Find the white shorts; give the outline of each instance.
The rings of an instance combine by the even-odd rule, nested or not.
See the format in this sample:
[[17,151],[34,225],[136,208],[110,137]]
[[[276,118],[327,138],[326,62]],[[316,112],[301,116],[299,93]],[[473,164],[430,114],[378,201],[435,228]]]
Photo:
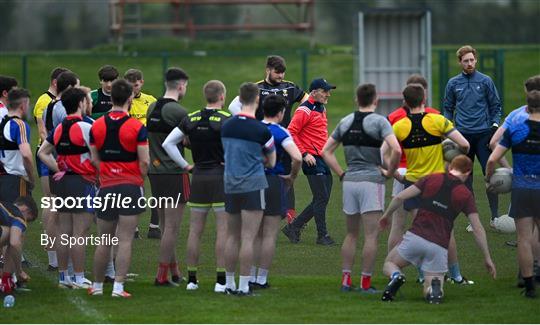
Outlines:
[[432,273],[444,273],[448,271],[448,250],[411,232],[407,231],[397,249],[400,256],[412,264],[420,268],[422,271]]
[[[403,184],[394,178],[393,180],[392,197],[394,197],[402,191],[404,190],[404,184]],[[405,175],[407,169],[405,168],[398,168],[397,170],[400,175]]]
[[343,181],[343,212],[348,215],[363,214],[369,212],[383,211],[384,205],[385,185],[377,183],[364,181],[359,182],[351,181]]

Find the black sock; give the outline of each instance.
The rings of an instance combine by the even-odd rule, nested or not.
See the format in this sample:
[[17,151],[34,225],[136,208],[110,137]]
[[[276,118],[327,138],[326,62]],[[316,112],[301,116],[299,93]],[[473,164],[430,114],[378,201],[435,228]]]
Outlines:
[[159,226],[159,217],[157,212],[157,208],[153,208],[152,210],[151,208],[151,218],[150,223],[154,225]]
[[188,282],[196,284],[197,282],[197,271],[195,270],[188,270]]
[[217,271],[217,283],[221,285],[225,285],[226,283],[226,272],[224,271]]
[[533,277],[531,276],[529,277],[523,277],[523,278],[525,285],[526,290],[529,291],[533,290],[533,292],[535,288],[534,287]]
[[535,260],[533,266],[533,271],[534,277],[537,282],[540,282],[540,266],[538,260]]

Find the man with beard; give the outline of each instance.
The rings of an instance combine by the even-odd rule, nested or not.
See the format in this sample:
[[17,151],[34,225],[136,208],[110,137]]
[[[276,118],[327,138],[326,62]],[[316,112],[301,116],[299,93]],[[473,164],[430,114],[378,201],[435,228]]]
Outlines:
[[[255,83],[260,90],[258,107],[256,111],[256,118],[261,121],[264,117],[262,104],[267,96],[272,95],[283,96],[286,100],[286,104],[283,119],[279,124],[285,128],[287,128],[291,120],[291,116],[292,108],[295,103],[299,104],[305,102],[309,96],[299,86],[292,82],[284,79],[286,70],[286,63],[283,57],[276,55],[271,55],[267,57],[265,72],[265,78]],[[295,205],[294,189],[292,186],[287,194],[287,220],[289,224],[296,217]],[[241,109],[241,105],[238,95],[231,103],[228,110],[234,115],[238,114]],[[282,163],[285,169],[286,174],[290,173],[291,165],[291,160],[289,155],[284,155]]]
[[[445,90],[443,113],[446,118],[453,122],[456,128],[470,144],[469,158],[474,162],[475,155],[479,160],[484,176],[487,161],[491,151],[489,147],[490,140],[498,128],[502,113],[501,101],[492,79],[476,70],[477,52],[473,47],[466,45],[459,48],[456,54],[463,72],[449,80]],[[491,213],[491,222],[498,217],[498,196],[494,193],[486,192]],[[467,181],[467,185],[472,191],[473,174]],[[467,231],[473,231],[469,224]]]

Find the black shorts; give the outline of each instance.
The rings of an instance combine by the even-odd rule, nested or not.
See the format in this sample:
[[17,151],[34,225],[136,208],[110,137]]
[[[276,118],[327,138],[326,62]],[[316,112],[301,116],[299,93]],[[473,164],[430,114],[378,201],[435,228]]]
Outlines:
[[160,198],[165,197],[172,198],[176,202],[179,194],[180,196],[178,202],[185,203],[189,200],[190,196],[190,184],[189,175],[186,173],[182,173],[180,174],[148,174],[149,178],[151,187],[152,195],[155,198]]
[[520,218],[529,217],[540,218],[540,190],[536,189],[513,188],[511,192],[511,205],[509,213],[509,216],[516,219]]
[[220,166],[215,168],[207,169],[199,169],[195,168],[193,169],[189,201],[188,205],[194,208],[201,207],[199,208],[224,207],[225,198],[223,177],[224,171],[224,167]]
[[240,214],[241,210],[246,210],[250,211],[259,210],[264,210],[266,206],[265,201],[265,189],[258,190],[244,193],[225,194],[225,209],[227,213],[234,214]]
[[60,188],[61,186],[59,182],[60,181],[55,181],[52,176],[55,174],[53,173],[51,173],[51,174],[48,178],[50,193],[54,195],[58,195],[56,194],[62,190]]
[[31,191],[28,183],[22,176],[6,174],[2,174],[0,177],[0,201],[4,201],[6,202],[13,203],[18,197],[23,196],[31,196]]
[[[90,182],[79,175],[65,175],[60,181],[55,183],[56,189],[56,196],[62,198],[65,204],[57,210],[60,212],[75,213],[87,212],[92,213],[94,212],[92,201],[96,194],[96,189],[95,184]],[[78,204],[72,204],[72,202],[76,202]]]
[[[100,200],[101,206],[99,209],[96,205],[95,210],[97,213],[97,217],[103,220],[114,221],[118,219],[120,215],[137,215],[145,211],[145,207],[138,205],[142,203],[138,199],[144,196],[143,187],[129,184],[123,184],[99,189],[96,196]],[[131,201],[123,207],[119,201],[126,203],[127,197]]]
[[[420,196],[418,196],[405,200],[403,206],[406,211],[411,211],[419,208],[420,206]],[[407,180],[404,180],[403,185],[404,183],[404,189],[405,189],[415,184],[414,183]]]
[[278,216],[285,217],[287,208],[287,193],[285,190],[285,185],[282,179],[277,175],[266,175],[269,186],[265,191],[266,208],[264,210],[264,216]]

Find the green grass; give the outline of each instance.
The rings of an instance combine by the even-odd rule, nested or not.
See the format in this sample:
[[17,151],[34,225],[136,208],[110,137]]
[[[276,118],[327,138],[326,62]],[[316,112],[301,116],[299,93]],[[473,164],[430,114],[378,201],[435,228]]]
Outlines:
[[[56,274],[45,271],[47,261],[45,252],[39,247],[40,220],[29,226],[25,251],[36,267],[27,270],[32,279],[29,285],[33,292],[18,294],[15,309],[0,309],[0,322],[13,323],[145,323],[149,322],[216,323],[505,323],[540,323],[540,302],[522,299],[515,285],[517,266],[515,249],[503,244],[515,236],[496,233],[488,229],[489,213],[478,163],[475,173],[475,187],[480,214],[487,230],[490,247],[498,272],[498,280],[491,280],[483,267],[482,258],[471,234],[465,232],[466,220],[462,215],[456,220],[456,233],[462,273],[477,283],[470,287],[446,286],[446,302],[439,306],[427,306],[422,299],[420,286],[414,283],[415,269],[407,269],[408,283],[402,288],[403,297],[394,303],[382,304],[379,296],[363,296],[357,293],[344,294],[339,291],[341,271],[340,246],[324,247],[315,246],[315,227],[312,221],[303,233],[301,244],[291,245],[281,233],[278,238],[277,252],[270,274],[271,289],[261,292],[260,296],[243,299],[218,295],[212,292],[214,281],[214,221],[210,216],[203,238],[200,265],[200,291],[187,293],[183,288],[156,288],[152,285],[157,266],[158,241],[143,238],[134,242],[132,272],[140,275],[126,287],[135,296],[129,301],[114,300],[107,294],[103,297],[89,297],[82,291],[69,291],[56,288]],[[76,71],[85,85],[97,87],[96,69],[102,64],[113,63],[123,72],[130,67],[140,67],[145,73],[145,91],[157,96],[162,93],[161,74],[161,58],[72,55],[29,57],[29,86],[34,102],[47,86],[48,74],[53,67],[63,65]],[[228,100],[234,98],[241,81],[262,79],[264,72],[264,55],[221,55],[223,56],[182,57],[171,58],[168,64],[184,67],[191,76],[187,95],[183,103],[190,111],[204,106],[201,88],[207,80],[216,78],[224,81],[229,90]],[[308,77],[324,76],[339,87],[333,92],[328,108],[331,129],[343,115],[353,110],[353,56],[344,52],[329,54],[314,54],[309,56]],[[517,107],[523,103],[523,80],[540,70],[537,52],[517,51],[506,54],[506,107]],[[335,178],[332,196],[328,208],[328,229],[339,244],[345,236],[345,222],[341,208],[341,186]],[[382,288],[386,281],[381,272],[386,250],[387,231],[381,235],[374,277],[375,287]],[[7,56],[0,56],[0,73],[21,77],[20,59]],[[306,180],[301,176],[296,186],[297,209],[301,209],[311,200]],[[299,81],[301,77],[300,56],[290,54],[286,56],[288,62],[287,79]],[[189,214],[186,210],[177,247],[178,255],[184,262]],[[359,243],[353,281],[358,285],[361,260]],[[149,218],[148,211],[140,218],[140,227],[144,238]],[[500,205],[501,215],[508,207],[509,195],[502,195]],[[93,248],[88,251],[87,270],[91,272]],[[437,65],[434,61],[434,88],[437,84]],[[35,125],[33,126],[33,145],[36,141]],[[105,286],[105,292],[110,294],[111,286]],[[39,199],[39,187],[34,194]],[[338,155],[342,161],[341,148]],[[388,182],[387,193],[391,186]]]
[[[519,297],[519,289],[515,288],[516,261],[515,249],[505,246],[504,242],[515,236],[495,233],[489,229],[486,198],[480,193],[477,201],[487,233],[491,251],[498,270],[498,280],[491,280],[483,267],[481,254],[476,247],[472,235],[464,231],[466,220],[461,215],[456,221],[456,233],[463,274],[474,280],[476,284],[470,287],[446,286],[446,302],[440,306],[427,306],[421,296],[421,287],[413,282],[417,272],[411,268],[407,269],[408,282],[402,289],[403,297],[391,304],[382,303],[379,296],[363,296],[358,293],[343,293],[339,291],[341,262],[339,246],[323,247],[315,245],[315,228],[312,222],[304,232],[299,245],[290,244],[280,233],[275,261],[270,273],[272,288],[255,297],[243,298],[221,296],[212,292],[214,281],[214,224],[211,217],[204,235],[200,265],[200,291],[188,292],[181,288],[156,288],[152,284],[157,265],[158,241],[145,239],[135,241],[131,271],[140,275],[126,286],[135,296],[129,301],[114,300],[109,296],[89,297],[82,291],[70,291],[55,288],[56,274],[45,271],[46,257],[38,245],[40,228],[39,221],[30,226],[26,243],[27,256],[38,266],[27,270],[33,278],[29,285],[33,292],[18,294],[15,308],[2,310],[2,322],[30,323],[45,322],[69,323],[74,322],[94,322],[131,323],[135,322],[244,323],[349,323],[353,322],[388,323],[493,323],[536,323],[540,320],[537,311],[540,303]],[[339,243],[344,239],[344,218],[341,212],[341,189],[336,181],[328,211],[328,228]],[[382,288],[386,281],[381,272],[386,250],[387,232],[380,235],[379,251],[374,276],[374,286]],[[297,207],[304,207],[308,200],[306,180],[302,178],[297,185]],[[184,257],[189,213],[185,213],[178,245],[179,256]],[[358,285],[361,259],[358,255],[354,270],[354,282]],[[148,212],[140,220],[141,231],[145,234],[148,217]],[[501,196],[501,211],[508,207],[508,195]],[[479,194],[482,185],[478,176],[476,187]],[[87,259],[87,269],[91,270],[91,258]],[[105,287],[105,293],[111,293],[110,285]],[[92,256],[93,249],[89,249],[88,256]]]

